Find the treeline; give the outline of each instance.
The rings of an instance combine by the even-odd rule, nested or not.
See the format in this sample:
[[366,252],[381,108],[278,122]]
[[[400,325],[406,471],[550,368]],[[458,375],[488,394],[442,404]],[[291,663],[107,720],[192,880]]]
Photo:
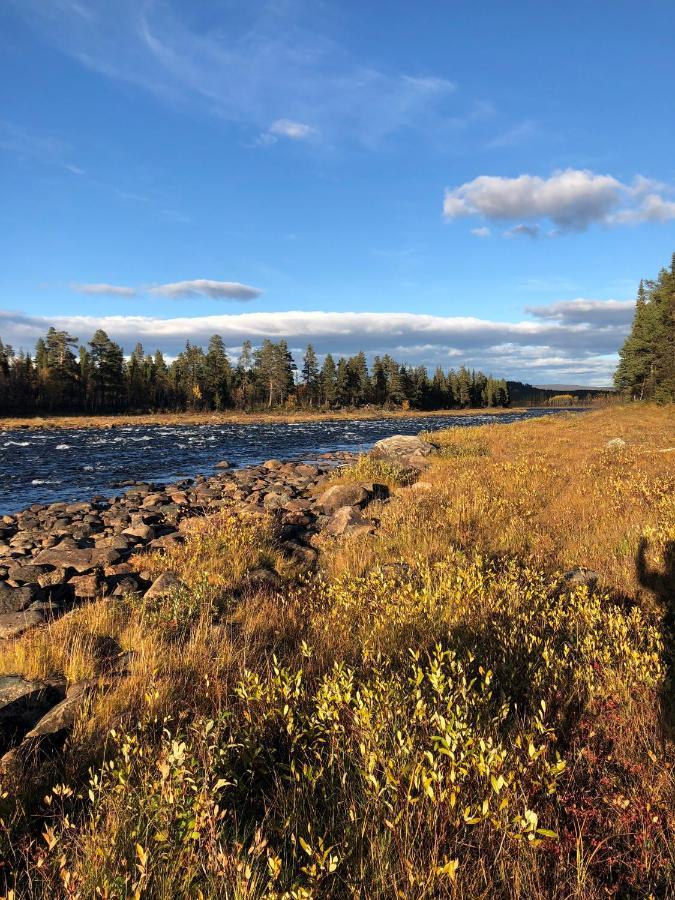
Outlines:
[[615,374],[615,387],[625,396],[632,399],[651,399],[661,402],[671,402],[675,400],[675,252],[672,257],[670,270],[662,269],[656,280],[641,281],[638,291],[635,313],[631,331],[620,352],[620,361]]
[[323,408],[358,407],[367,405],[428,409],[507,406],[509,402],[508,383],[465,368],[447,372],[438,367],[431,378],[424,366],[413,367],[400,364],[387,355],[375,358],[370,368],[363,352],[347,358],[326,355],[321,365],[311,344],[307,347],[299,371],[285,341],[264,340],[259,348],[245,341],[235,365],[229,359],[222,337],[213,334],[206,350],[188,342],[182,352],[168,364],[160,350],[150,355],[138,343],[129,357],[103,330],[98,330],[85,346],[66,332],[50,328],[46,336],[37,341],[34,355],[15,351],[0,340],[0,412],[9,416],[51,413],[90,413],[277,408]]

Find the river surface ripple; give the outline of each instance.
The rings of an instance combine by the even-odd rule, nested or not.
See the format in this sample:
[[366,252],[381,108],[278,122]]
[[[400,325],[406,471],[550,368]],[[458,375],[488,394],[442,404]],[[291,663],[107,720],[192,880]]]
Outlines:
[[312,459],[327,451],[365,451],[377,440],[395,434],[416,434],[420,431],[485,424],[499,425],[536,416],[556,414],[559,410],[534,409],[496,415],[480,414],[358,420],[345,419],[295,423],[180,425],[127,425],[104,429],[91,428],[59,429],[0,429],[0,515],[14,512],[37,503],[44,504],[60,501],[88,500],[95,494],[113,494],[121,482],[130,480],[160,483],[202,474],[213,475],[217,461],[226,460],[236,467],[254,465],[270,458],[295,458]]

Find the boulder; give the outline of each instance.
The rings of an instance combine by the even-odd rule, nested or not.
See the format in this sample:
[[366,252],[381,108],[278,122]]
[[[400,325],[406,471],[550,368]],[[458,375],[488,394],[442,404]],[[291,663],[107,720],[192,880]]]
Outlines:
[[56,568],[70,568],[81,574],[89,572],[96,568],[117,562],[120,558],[119,552],[111,548],[63,548],[63,542],[55,547],[44,550],[37,555],[34,560],[35,565],[50,565]]
[[99,591],[100,585],[98,574],[92,573],[73,577],[68,581],[68,585],[72,586],[74,596],[79,599],[91,599],[95,597]]
[[393,458],[409,465],[415,461],[428,456],[434,451],[431,444],[416,436],[394,435],[376,442],[371,451],[371,455],[376,458]]
[[172,572],[164,572],[157,577],[153,582],[151,586],[144,594],[144,599],[157,599],[168,596],[183,587],[183,583]]
[[325,527],[325,532],[331,535],[336,536],[342,535],[358,527],[370,524],[362,516],[358,510],[350,506],[345,506],[338,509],[332,514]]
[[35,583],[39,583],[39,577],[48,571],[47,567],[28,564],[14,566],[10,571],[10,576],[12,580],[20,584]]
[[222,460],[215,464],[215,469],[224,470],[228,469],[232,466],[231,465],[228,461]]
[[152,526],[142,523],[137,523],[125,529],[122,533],[125,536],[135,538],[141,541],[151,541],[155,536],[155,531]]
[[11,639],[19,636],[26,631],[40,624],[44,621],[44,613],[40,610],[29,610],[13,612],[0,615],[0,639]]
[[316,506],[320,508],[325,514],[331,514],[342,507],[365,506],[372,497],[372,493],[360,484],[338,484],[330,487],[318,496],[316,502]]
[[0,582],[0,614],[17,613],[24,610],[36,599],[35,592],[30,586],[22,587],[11,587],[4,583]]
[[566,572],[563,577],[561,588],[564,593],[568,593],[579,587],[583,586],[587,587],[589,592],[594,591],[600,578],[600,574],[592,570],[580,567]]
[[0,676],[0,753],[4,753],[11,745],[23,739],[24,735],[56,704],[65,698],[65,679],[52,679],[48,681],[30,681],[18,676],[9,676]]

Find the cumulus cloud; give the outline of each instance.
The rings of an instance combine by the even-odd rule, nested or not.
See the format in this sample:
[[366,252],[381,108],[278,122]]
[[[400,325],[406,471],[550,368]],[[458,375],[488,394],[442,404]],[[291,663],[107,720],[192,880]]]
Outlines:
[[136,295],[136,290],[132,287],[102,283],[73,283],[69,286],[76,292],[91,295],[104,295],[126,297],[131,297]]
[[310,341],[319,353],[351,354],[363,350],[371,357],[389,352],[401,360],[431,367],[469,365],[506,377],[559,381],[563,377],[598,384],[608,384],[616,364],[616,353],[628,330],[628,320],[605,320],[594,311],[599,301],[586,301],[589,310],[584,314],[581,300],[570,301],[572,312],[565,312],[564,304],[553,304],[550,316],[545,307],[535,308],[535,320],[504,322],[465,316],[440,316],[395,312],[337,312],[309,311],[259,312],[191,317],[105,316],[29,316],[23,313],[0,312],[0,335],[11,343],[29,349],[37,337],[51,325],[65,329],[85,340],[99,327],[127,348],[139,341],[151,349],[158,347],[171,356],[182,350],[186,340],[205,346],[211,334],[220,333],[228,347],[238,347],[245,339],[259,344],[264,337],[287,340],[291,348],[302,348]]
[[490,237],[492,232],[490,228],[486,226],[482,226],[471,229],[471,234],[477,237],[481,238],[485,238]]
[[205,279],[193,279],[153,286],[149,289],[150,293],[176,299],[199,295],[204,295],[215,299],[238,300],[253,300],[262,294],[261,290],[238,282],[220,281]]
[[[446,189],[443,210],[446,220],[479,216],[491,222],[505,223],[510,221],[539,223],[547,221],[552,222],[561,232],[582,231],[592,224],[612,225],[645,222],[663,222],[675,217],[675,205],[653,190],[656,183],[640,176],[630,186],[607,174],[598,174],[588,170],[565,169],[557,171],[547,178],[526,174],[511,178],[506,177],[482,175],[455,188]],[[519,234],[533,235],[520,224],[510,230],[510,237]]]

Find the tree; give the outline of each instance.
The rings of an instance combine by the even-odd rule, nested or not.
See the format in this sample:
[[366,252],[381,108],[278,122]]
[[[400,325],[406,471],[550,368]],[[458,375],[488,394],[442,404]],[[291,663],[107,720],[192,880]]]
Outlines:
[[229,402],[232,373],[230,364],[222,337],[215,333],[210,339],[205,360],[205,399],[209,407],[219,410],[226,408]]
[[641,281],[637,296],[634,317],[631,329],[619,353],[620,360],[615,375],[615,387],[625,395],[633,399],[654,399],[663,402],[675,400],[675,253],[669,270],[662,269],[655,281]]
[[302,382],[305,388],[306,396],[308,402],[310,406],[314,406],[319,401],[320,379],[320,373],[316,354],[312,345],[308,344],[303,358],[302,377]]
[[92,400],[93,410],[120,408],[124,402],[124,393],[123,352],[121,347],[110,339],[104,330],[98,329],[89,343],[88,366],[88,375]]
[[325,357],[320,376],[322,404],[332,408],[336,401],[337,375],[336,366],[332,355],[329,352]]

